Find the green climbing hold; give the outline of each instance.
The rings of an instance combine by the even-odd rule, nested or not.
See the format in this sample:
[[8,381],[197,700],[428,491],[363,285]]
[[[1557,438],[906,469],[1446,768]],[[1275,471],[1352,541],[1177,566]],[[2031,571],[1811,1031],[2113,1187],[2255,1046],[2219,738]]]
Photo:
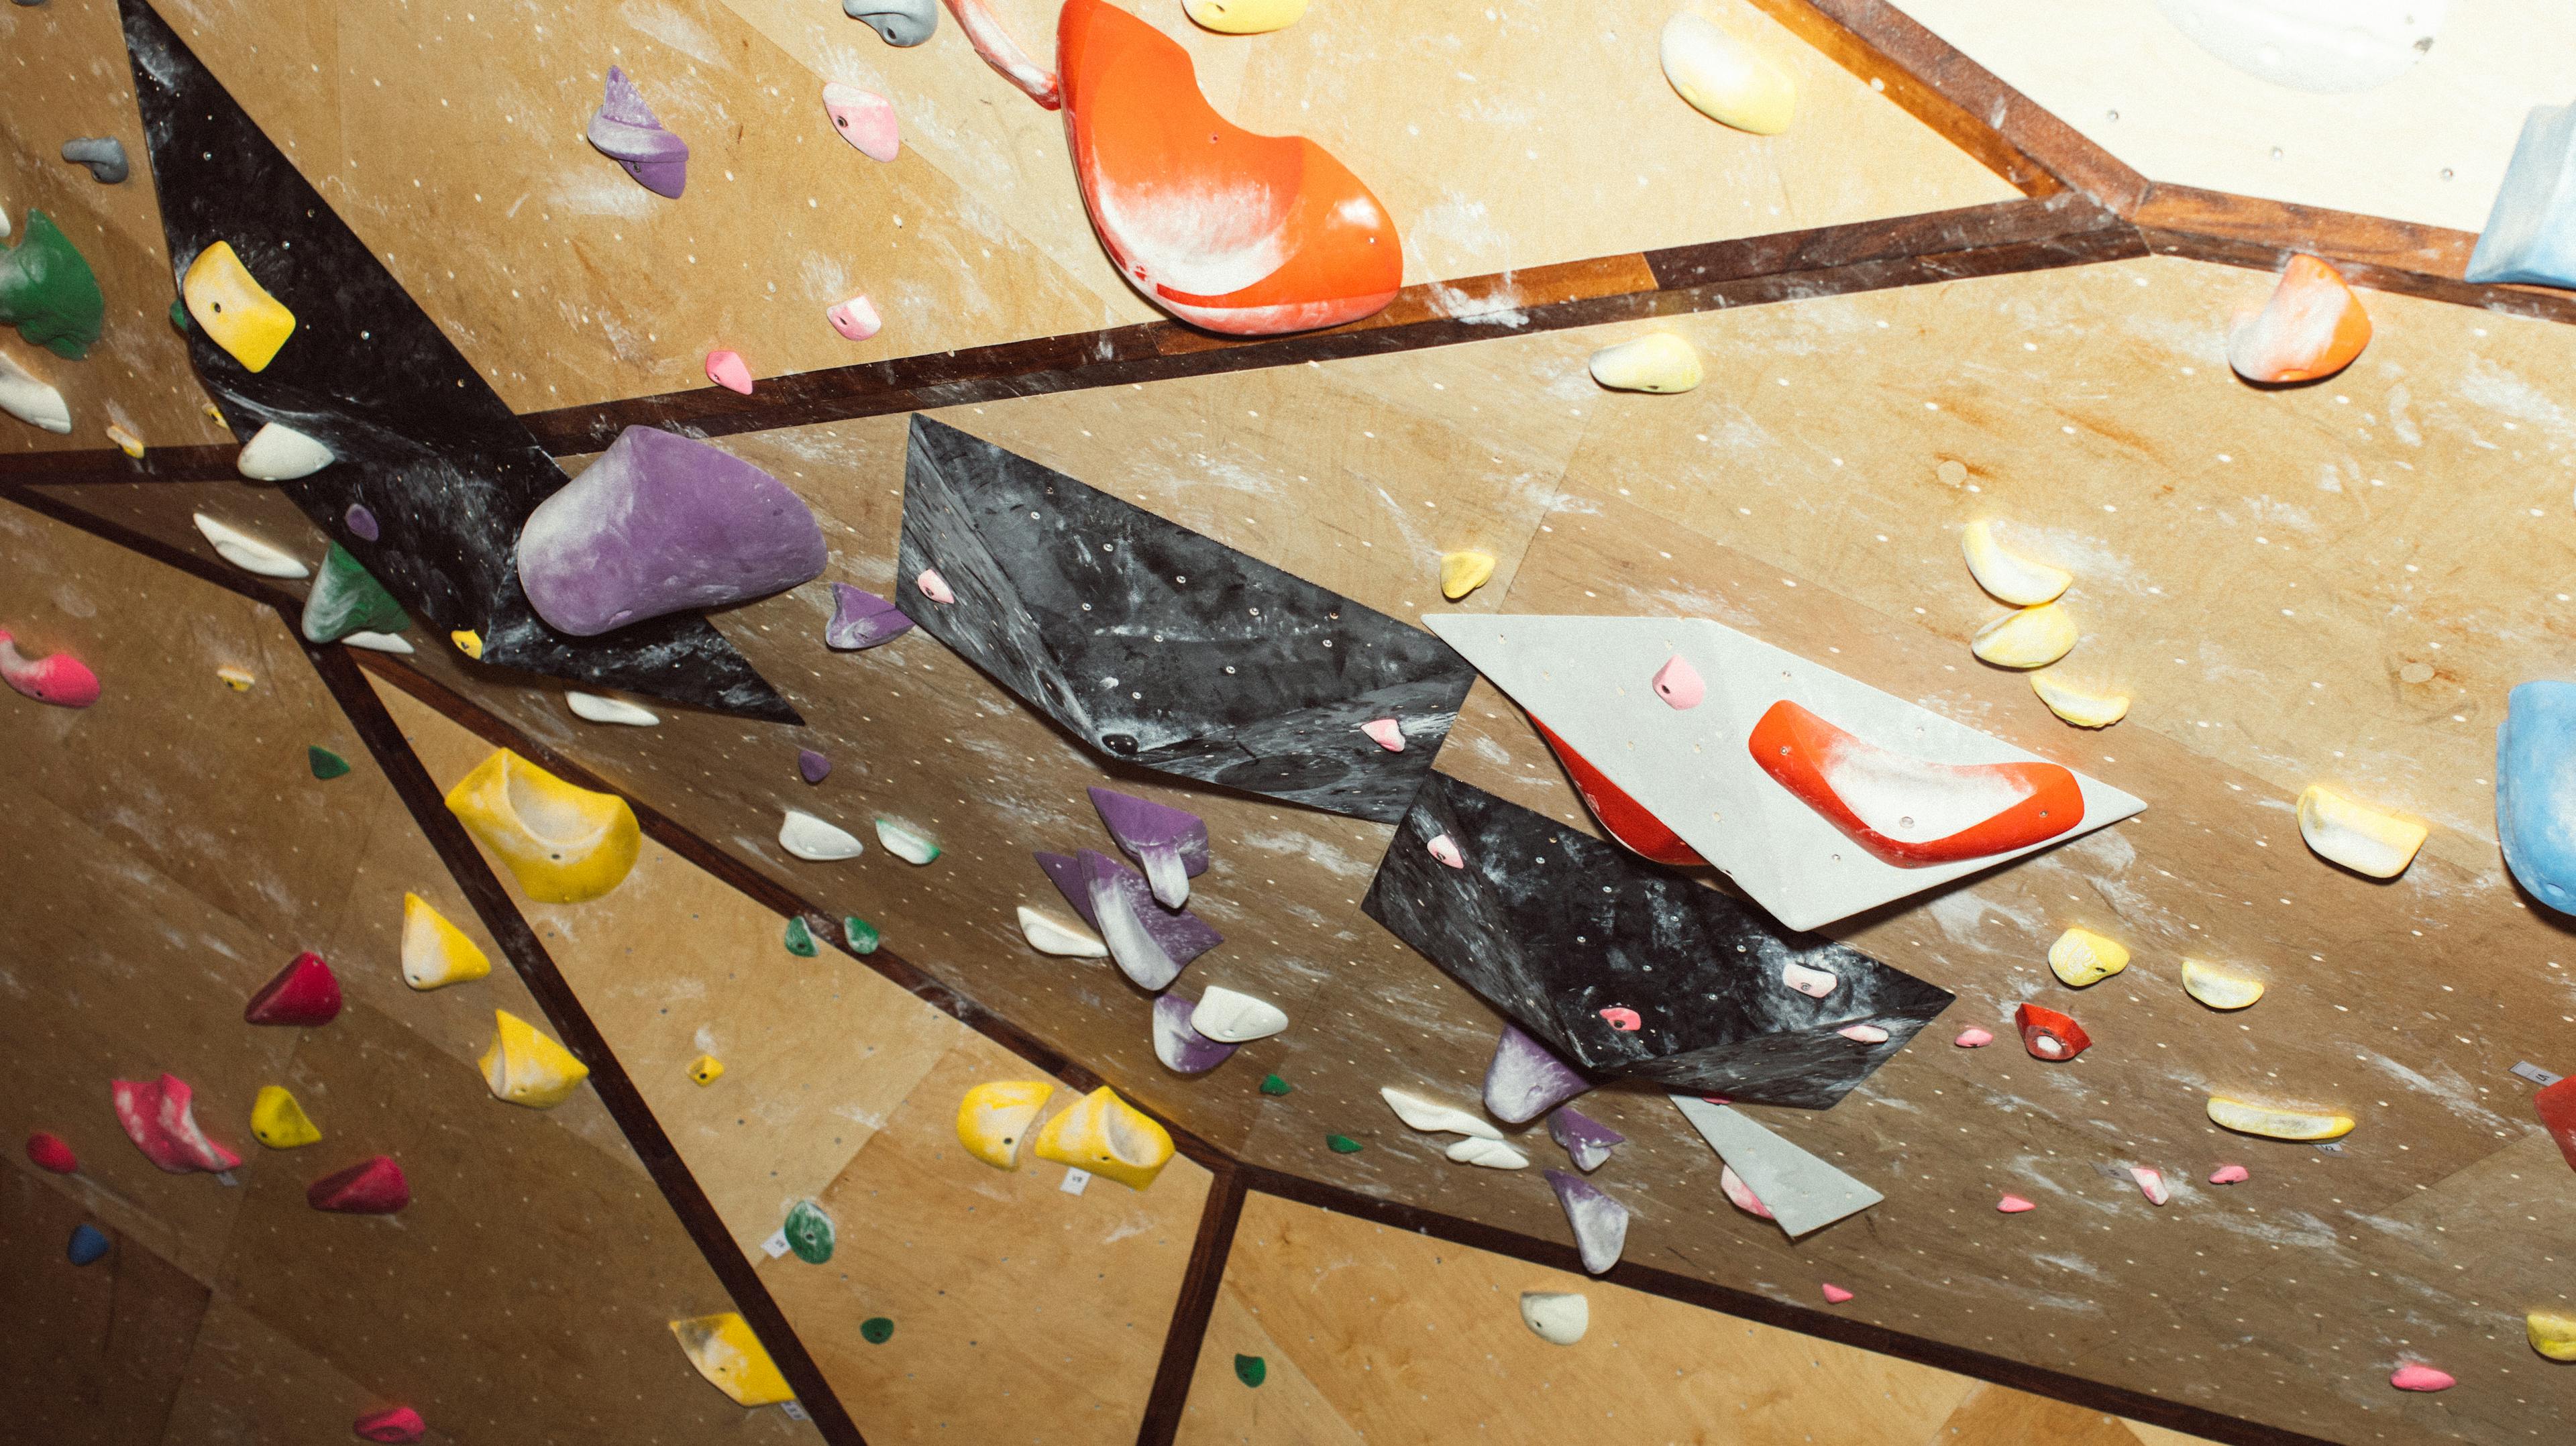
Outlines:
[[894,1321],[885,1317],[871,1317],[861,1323],[860,1330],[862,1337],[871,1344],[883,1344],[891,1338],[895,1328]]
[[1293,1088],[1283,1077],[1276,1073],[1270,1073],[1260,1082],[1259,1089],[1262,1094],[1273,1097],[1283,1097],[1289,1094]]
[[1258,1388],[1266,1380],[1266,1361],[1262,1356],[1237,1354],[1234,1360],[1235,1373],[1240,1381],[1248,1387]]
[[800,1260],[818,1265],[828,1262],[834,1251],[836,1240],[835,1228],[830,1218],[811,1200],[803,1200],[795,1205],[786,1219],[784,1233],[791,1249]]
[[394,597],[338,542],[330,546],[304,605],[302,627],[305,639],[317,643],[334,642],[360,631],[393,634],[409,628],[412,621]]
[[23,240],[0,256],[0,325],[16,326],[27,343],[43,346],[68,359],[80,359],[103,332],[104,299],[93,271],[81,254],[41,210],[28,209]]
[[185,335],[191,330],[192,324],[185,307],[184,298],[174,298],[169,311],[169,320],[175,331]]
[[818,950],[816,942],[809,927],[801,916],[791,916],[785,928],[784,940],[786,949],[796,956],[809,958],[816,957]]
[[845,943],[854,954],[865,955],[875,952],[881,942],[880,931],[867,921],[856,916],[846,916],[843,922]]
[[1327,1135],[1327,1144],[1335,1153],[1354,1154],[1364,1149],[1360,1142],[1340,1134],[1336,1133]]
[[308,763],[313,777],[318,780],[327,780],[339,778],[352,772],[351,765],[334,751],[317,745],[308,746]]

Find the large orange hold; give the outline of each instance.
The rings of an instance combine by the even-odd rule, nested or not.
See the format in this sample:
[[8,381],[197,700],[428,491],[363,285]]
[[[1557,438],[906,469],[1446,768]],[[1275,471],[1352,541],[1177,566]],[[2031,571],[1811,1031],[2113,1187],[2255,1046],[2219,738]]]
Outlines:
[[1269,137],[1246,132],[1217,115],[1201,95],[1187,51],[1153,27],[1102,0],[1066,0],[1060,15],[1058,63],[1063,111],[1076,173],[1094,227],[1115,266],[1149,301],[1185,321],[1224,334],[1263,335],[1334,326],[1368,316],[1386,306],[1401,286],[1401,242],[1392,220],[1368,188],[1329,153],[1304,137]]
[[2070,769],[2042,761],[1959,766],[1922,760],[1871,744],[1795,703],[1781,699],[1765,712],[1748,735],[1748,750],[1764,772],[1863,846],[1891,863],[1907,866],[1973,860],[2025,848],[2073,829],[2085,815],[2080,783]]
[[1534,716],[1531,722],[1565,768],[1589,810],[1616,842],[1653,862],[1674,866],[1701,866],[1707,861],[1671,828],[1615,784]]

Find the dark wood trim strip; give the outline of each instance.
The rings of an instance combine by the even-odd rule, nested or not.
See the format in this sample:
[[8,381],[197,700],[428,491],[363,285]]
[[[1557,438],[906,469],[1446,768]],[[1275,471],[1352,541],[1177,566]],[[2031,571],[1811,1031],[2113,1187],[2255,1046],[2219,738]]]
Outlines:
[[1138,1446],[1172,1446],[1178,1432],[1247,1194],[1239,1167],[1230,1161],[1215,1172],[1138,1432]]
[[147,449],[143,459],[133,459],[114,447],[104,448],[0,453],[0,482],[69,483],[239,480],[235,463],[239,448],[232,445],[190,445]]

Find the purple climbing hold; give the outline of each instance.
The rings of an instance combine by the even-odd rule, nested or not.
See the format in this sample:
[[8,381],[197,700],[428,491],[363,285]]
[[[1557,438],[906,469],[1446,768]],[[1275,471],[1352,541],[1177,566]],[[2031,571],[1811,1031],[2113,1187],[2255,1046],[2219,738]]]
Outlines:
[[1501,1032],[1484,1081],[1484,1102],[1489,1112],[1506,1123],[1522,1125],[1552,1108],[1589,1090],[1592,1084],[1538,1040],[1507,1021]]
[[1569,1105],[1558,1109],[1549,1117],[1548,1130],[1551,1138],[1565,1150],[1577,1168],[1588,1174],[1607,1161],[1614,1146],[1625,1141],[1625,1136],[1594,1120]]
[[[1222,935],[1187,911],[1167,910],[1154,902],[1143,876],[1114,859],[1087,849],[1078,858],[1041,852],[1033,856],[1084,921],[1107,942],[1122,970],[1145,988],[1161,990],[1193,959],[1222,942]],[[1096,901],[1111,900],[1122,921],[1119,933],[1106,926]],[[1132,964],[1119,951],[1122,941],[1138,961]],[[1146,982],[1159,973],[1162,983]]]
[[639,89],[614,65],[607,73],[603,102],[587,124],[586,135],[595,148],[616,161],[642,186],[665,197],[678,198],[684,192],[689,151],[686,143],[663,127],[644,101]]
[[798,769],[803,780],[810,785],[819,784],[832,770],[832,761],[822,753],[809,749],[800,749],[798,757]]
[[529,600],[546,623],[565,633],[587,637],[669,613],[740,603],[801,584],[820,574],[828,558],[823,535],[807,505],[768,473],[717,448],[653,428],[632,425],[580,476],[536,507],[517,540],[517,571]]
[[363,540],[371,542],[379,540],[380,528],[377,520],[372,512],[362,504],[352,503],[344,513],[344,521],[350,532]]
[[1176,992],[1166,992],[1155,999],[1152,1022],[1153,1044],[1158,1059],[1168,1068],[1180,1074],[1201,1074],[1224,1062],[1239,1047],[1235,1044],[1212,1040],[1198,1033],[1191,1023],[1196,1005]]
[[1185,905],[1189,893],[1188,878],[1204,873],[1210,865],[1209,837],[1205,822],[1194,813],[1093,786],[1087,791],[1113,840],[1141,866],[1155,899],[1169,908]]
[[1624,1206],[1576,1174],[1550,1169],[1544,1173],[1572,1227],[1583,1268],[1590,1274],[1601,1275],[1616,1265],[1623,1249],[1630,1214]]
[[914,627],[913,621],[888,599],[851,585],[836,582],[831,585],[834,597],[834,611],[825,633],[826,646],[838,650],[862,650],[889,642]]

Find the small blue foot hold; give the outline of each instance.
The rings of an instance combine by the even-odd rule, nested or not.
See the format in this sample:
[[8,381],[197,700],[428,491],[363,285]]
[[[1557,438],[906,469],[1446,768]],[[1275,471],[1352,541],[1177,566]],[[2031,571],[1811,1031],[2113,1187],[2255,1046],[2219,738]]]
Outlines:
[[2465,279],[2473,283],[2526,283],[2576,289],[2576,167],[2576,106],[2538,106],[2528,112],[2495,202],[2466,269]]
[[74,1266],[86,1266],[104,1257],[110,1251],[110,1240],[105,1234],[87,1223],[82,1223],[71,1233],[66,1249],[66,1257]]

